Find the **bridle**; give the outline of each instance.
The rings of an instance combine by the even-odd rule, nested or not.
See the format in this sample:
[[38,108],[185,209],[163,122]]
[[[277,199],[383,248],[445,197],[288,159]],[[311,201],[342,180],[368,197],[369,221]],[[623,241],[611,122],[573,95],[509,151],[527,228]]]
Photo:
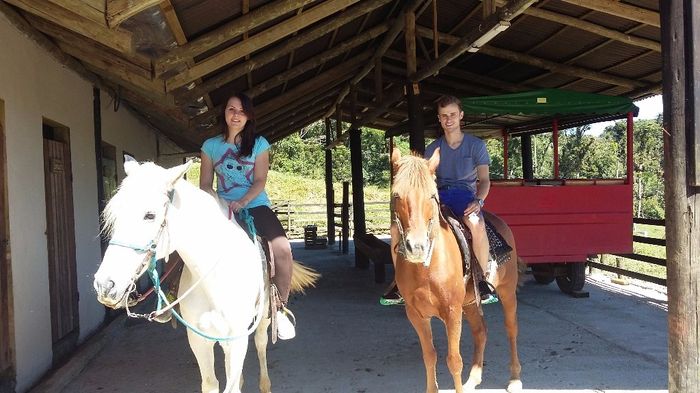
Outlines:
[[[428,244],[428,250],[422,264],[427,268],[430,264],[434,247],[435,239],[434,231],[435,221],[439,219],[439,202],[436,194],[432,194],[430,198],[433,208],[433,212],[427,226]],[[405,257],[406,257],[406,239],[405,232],[397,213],[396,213],[395,209],[392,209],[393,221],[396,225],[399,235],[399,240],[397,244],[397,253]]]
[[[145,254],[144,258],[133,277],[122,299],[129,317],[146,319],[150,321],[170,310],[173,316],[188,329],[201,336],[213,341],[226,341],[240,339],[248,336],[256,330],[262,318],[264,310],[264,298],[265,294],[264,281],[261,280],[258,305],[253,321],[244,334],[221,337],[216,337],[208,335],[183,319],[173,307],[179,303],[197,287],[207,276],[214,271],[221,259],[217,260],[210,269],[197,280],[191,287],[175,300],[170,303],[160,285],[160,278],[156,268],[156,250],[167,225],[167,217],[168,209],[173,200],[174,190],[170,190],[168,194],[168,198],[164,207],[163,220],[158,231],[155,236],[147,245],[143,247],[111,239],[108,244],[131,249],[140,254]],[[157,294],[157,303],[156,310],[146,314],[133,313],[129,307],[129,296],[136,291],[136,282],[136,280],[147,271]],[[252,221],[248,224],[252,226]],[[255,241],[257,247],[257,239]]]

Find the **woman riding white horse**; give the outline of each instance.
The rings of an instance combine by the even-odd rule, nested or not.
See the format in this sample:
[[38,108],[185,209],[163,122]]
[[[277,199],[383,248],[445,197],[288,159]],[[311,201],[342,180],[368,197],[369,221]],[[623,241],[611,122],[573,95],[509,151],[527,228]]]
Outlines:
[[[248,344],[248,334],[257,328],[255,339],[261,366],[260,391],[270,392],[265,352],[267,345],[267,328],[270,324],[266,277],[259,249],[238,224],[228,219],[216,199],[182,179],[190,163],[167,169],[148,163],[141,164],[128,159],[124,165],[127,176],[105,210],[105,232],[112,237],[99,269],[95,276],[94,286],[100,302],[112,308],[127,307],[130,293],[135,290],[135,282],[156,259],[167,258],[174,250],[179,253],[185,264],[179,287],[178,300],[183,319],[189,322],[196,331],[188,328],[188,340],[199,365],[202,381],[202,393],[219,392],[219,384],[214,372],[214,342],[219,341],[225,353],[227,382],[224,392],[240,392],[241,372]],[[295,281],[297,286],[313,283],[314,275],[295,264],[294,272],[302,281]]]

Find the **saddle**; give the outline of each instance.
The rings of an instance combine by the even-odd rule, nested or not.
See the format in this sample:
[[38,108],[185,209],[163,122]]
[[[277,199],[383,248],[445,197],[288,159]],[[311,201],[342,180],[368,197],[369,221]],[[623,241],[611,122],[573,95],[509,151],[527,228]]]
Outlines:
[[[441,215],[449,225],[457,240],[462,258],[464,276],[466,281],[470,274],[474,276],[475,285],[483,275],[479,264],[474,254],[471,241],[472,237],[469,228],[464,225],[461,219],[456,216],[449,207],[441,204]],[[489,259],[495,263],[497,269],[510,259],[512,248],[496,230],[492,223],[485,218],[487,236],[489,243]]]

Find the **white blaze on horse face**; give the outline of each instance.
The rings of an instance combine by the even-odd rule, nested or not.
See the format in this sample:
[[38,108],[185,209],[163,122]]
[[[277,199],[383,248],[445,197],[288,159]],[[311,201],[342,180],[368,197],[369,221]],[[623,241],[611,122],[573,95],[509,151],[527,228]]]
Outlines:
[[428,252],[430,243],[429,224],[432,217],[432,207],[429,199],[427,202],[424,197],[414,192],[412,196],[407,196],[404,202],[405,206],[402,210],[407,213],[405,220],[404,230],[405,238],[405,257],[407,261],[415,263],[424,263]]

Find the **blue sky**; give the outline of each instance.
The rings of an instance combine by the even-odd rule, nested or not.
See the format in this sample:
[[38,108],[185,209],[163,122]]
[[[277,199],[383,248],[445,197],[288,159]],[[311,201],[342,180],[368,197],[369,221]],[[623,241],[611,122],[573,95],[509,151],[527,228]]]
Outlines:
[[[661,95],[656,95],[634,103],[640,108],[639,115],[634,119],[655,119],[658,115],[658,114],[663,112],[662,97]],[[589,133],[593,135],[600,135],[606,126],[613,124],[613,122],[602,122],[600,123],[592,124]]]

